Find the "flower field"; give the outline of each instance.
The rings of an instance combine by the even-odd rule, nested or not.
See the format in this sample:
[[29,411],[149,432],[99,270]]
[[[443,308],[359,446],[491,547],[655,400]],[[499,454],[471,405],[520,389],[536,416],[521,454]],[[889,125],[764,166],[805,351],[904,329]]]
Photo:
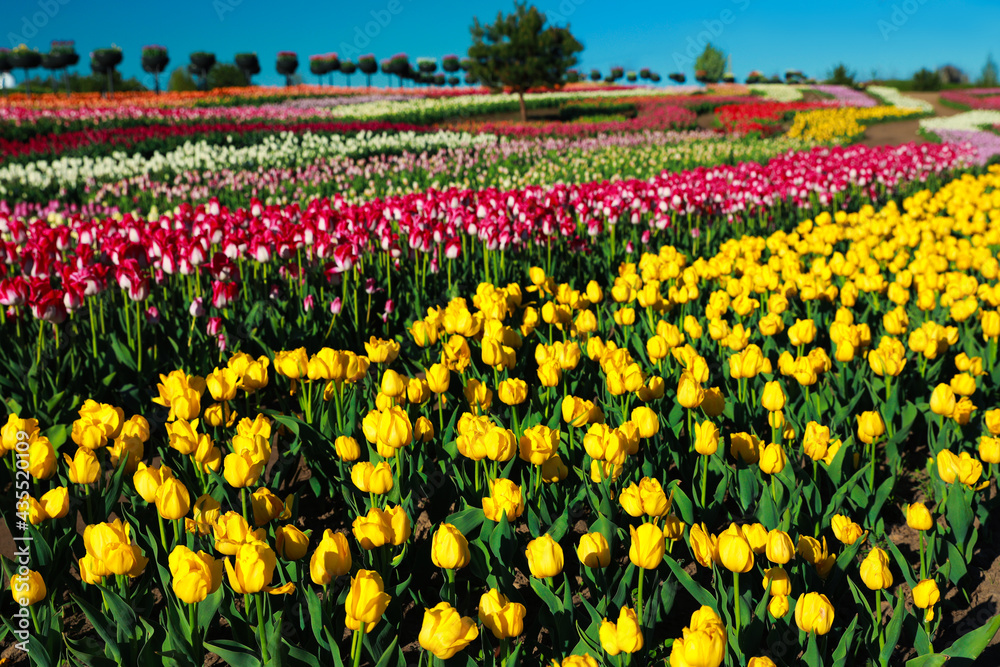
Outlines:
[[[0,386],[4,537],[3,659],[41,665],[499,665],[729,667],[970,666],[992,646],[1000,620],[978,587],[996,549],[1000,444],[1000,171],[989,143],[960,132],[987,132],[994,119],[933,118],[931,105],[888,88],[759,84],[698,92],[594,85],[525,96],[530,121],[513,120],[518,100],[473,89],[368,92],[313,86],[95,98],[6,97],[0,111]],[[853,144],[871,123],[918,119],[933,142],[871,148]]]

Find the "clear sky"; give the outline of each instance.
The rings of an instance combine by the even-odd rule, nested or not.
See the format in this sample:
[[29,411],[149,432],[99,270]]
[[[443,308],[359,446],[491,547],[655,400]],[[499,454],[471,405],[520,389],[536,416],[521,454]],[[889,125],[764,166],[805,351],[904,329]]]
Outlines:
[[[821,78],[835,63],[844,62],[862,77],[909,77],[917,68],[954,64],[976,77],[990,52],[1000,60],[1000,0],[841,0],[837,2],[798,2],[787,0],[712,0],[693,2],[642,0],[540,0],[536,5],[558,24],[569,23],[573,33],[585,46],[579,67],[582,71],[619,65],[627,69],[649,67],[663,75],[682,70],[692,79],[693,59],[707,39],[732,55],[733,70],[740,81],[754,68],[770,74],[796,69]],[[186,63],[192,50],[213,51],[220,62],[231,61],[235,52],[256,50],[263,69],[255,82],[274,85],[284,81],[274,70],[275,55],[283,49],[299,53],[301,74],[308,76],[308,55],[336,51],[342,58],[373,52],[379,60],[401,51],[413,58],[466,52],[473,15],[489,20],[513,7],[513,1],[473,0],[459,3],[440,0],[355,0],[351,2],[236,0],[169,0],[162,2],[115,0],[1,0],[0,5],[0,45],[10,48],[22,42],[45,51],[53,39],[74,39],[83,68],[92,49],[116,44],[124,49],[123,75],[141,75],[140,52],[144,44],[161,44],[169,49],[172,68]]]

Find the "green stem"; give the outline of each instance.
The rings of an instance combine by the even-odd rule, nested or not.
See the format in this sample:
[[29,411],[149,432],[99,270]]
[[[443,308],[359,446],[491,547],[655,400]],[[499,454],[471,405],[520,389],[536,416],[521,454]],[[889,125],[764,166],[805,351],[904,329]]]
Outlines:
[[263,593],[257,593],[255,596],[258,619],[258,632],[263,662],[266,667],[269,660],[267,647],[264,610],[263,605]]
[[707,456],[702,456],[702,468],[701,491],[701,505],[703,509],[706,505],[706,494],[708,470],[709,461]]
[[639,581],[638,586],[637,609],[637,619],[639,627],[642,628],[643,610],[643,591],[645,575],[644,574],[644,569],[639,568]]
[[924,531],[918,531],[919,535],[920,564],[921,576],[921,580],[926,579],[926,571],[924,539]]
[[162,516],[157,510],[157,515],[159,523],[159,528],[161,540],[161,544],[165,553],[169,555],[169,551],[167,545],[165,533],[165,529],[164,520]]
[[363,645],[363,642],[361,630],[354,630],[354,636],[352,642],[352,661],[353,667],[357,667],[360,665],[361,657],[361,649]]
[[738,631],[742,627],[741,618],[741,607],[739,599],[739,572],[733,572],[734,586],[734,608],[735,624]]
[[878,632],[880,654],[883,648],[884,650],[885,641],[881,624],[881,589],[875,589],[875,605],[873,609],[873,620]]

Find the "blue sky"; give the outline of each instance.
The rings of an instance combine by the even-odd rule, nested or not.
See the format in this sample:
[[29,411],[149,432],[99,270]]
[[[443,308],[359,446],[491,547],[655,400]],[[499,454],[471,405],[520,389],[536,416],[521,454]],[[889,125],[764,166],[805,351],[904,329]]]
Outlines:
[[[842,0],[836,3],[795,2],[784,0],[712,0],[696,2],[641,0],[539,0],[537,6],[559,24],[567,23],[585,47],[579,67],[584,71],[618,65],[630,70],[648,66],[664,75],[679,70],[693,76],[693,59],[707,39],[733,56],[733,69],[739,80],[756,68],[770,74],[798,68],[811,76],[821,76],[841,60],[867,79],[874,71],[881,77],[908,77],[918,68],[954,64],[976,77],[990,52],[1000,59],[1000,4],[994,0]],[[144,44],[162,44],[169,49],[172,67],[186,63],[192,50],[214,51],[219,61],[231,61],[235,52],[257,51],[263,68],[255,82],[274,85],[283,81],[273,68],[277,51],[294,50],[300,55],[300,72],[308,75],[307,58],[314,53],[337,52],[342,56],[373,52],[380,59],[402,51],[414,57],[465,53],[473,15],[491,21],[498,10],[509,11],[514,3],[476,0],[461,3],[438,0],[355,0],[351,2],[319,2],[247,0],[173,0],[151,3],[120,0],[4,0],[0,5],[0,45],[8,47],[22,42],[45,51],[53,39],[74,39],[84,59],[91,49],[116,44],[124,49],[123,74],[141,76],[140,51]]]

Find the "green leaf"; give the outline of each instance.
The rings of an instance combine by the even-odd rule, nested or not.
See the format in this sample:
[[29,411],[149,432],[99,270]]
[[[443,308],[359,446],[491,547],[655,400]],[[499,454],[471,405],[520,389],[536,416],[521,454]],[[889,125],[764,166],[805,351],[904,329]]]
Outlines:
[[398,636],[393,637],[392,641],[380,657],[375,667],[388,667],[390,658],[395,658],[396,656],[394,650],[398,642]]
[[832,656],[834,662],[832,667],[845,667],[849,650],[852,644],[858,621],[858,617],[856,614],[851,623],[843,635],[837,647]]
[[80,597],[73,595],[73,599],[90,622],[100,637],[104,641],[106,648],[106,653],[121,664],[122,659],[121,650],[116,640],[117,632],[114,637],[105,625],[105,616]]
[[223,589],[221,586],[216,592],[208,596],[198,606],[198,623],[200,628],[207,629],[217,617],[218,610],[223,600]]
[[445,522],[453,525],[463,534],[468,535],[485,521],[485,516],[481,508],[468,508],[468,509],[457,512],[447,517]]
[[532,577],[530,580],[531,587],[542,601],[545,606],[555,614],[559,613],[563,611],[562,601],[554,594],[542,580]]
[[802,662],[809,667],[823,667],[823,662],[819,650],[817,640],[817,635],[814,633],[810,633],[806,650],[802,658]]
[[205,642],[204,647],[214,653],[234,667],[261,667],[261,661],[253,655],[245,651],[249,648],[231,640],[220,639],[213,642]]
[[971,666],[973,662],[986,648],[1000,629],[1000,613],[981,627],[965,635],[953,643],[943,654],[954,658],[949,663],[949,667],[964,667]]
[[902,629],[903,621],[906,615],[904,603],[904,595],[898,594],[896,604],[893,611],[893,616],[886,629],[885,636],[885,645],[881,650],[879,656],[880,665],[888,665],[888,661],[897,645]]
[[668,566],[678,581],[699,604],[709,606],[718,613],[718,604],[716,598],[697,582],[686,572],[681,567],[671,556],[665,556],[664,558]]
[[942,667],[949,663],[949,657],[942,654],[931,654],[914,658],[906,662],[906,667]]
[[954,534],[956,543],[961,544],[965,543],[974,518],[971,507],[970,494],[966,493],[964,487],[954,487],[949,494],[946,504],[946,514],[949,526]]
[[566,509],[550,527],[547,532],[556,542],[560,541],[566,533],[568,529],[569,517],[568,509]]
[[288,654],[290,658],[297,660],[311,667],[324,667],[318,657],[296,646],[289,644],[285,639],[283,642],[287,648]]

